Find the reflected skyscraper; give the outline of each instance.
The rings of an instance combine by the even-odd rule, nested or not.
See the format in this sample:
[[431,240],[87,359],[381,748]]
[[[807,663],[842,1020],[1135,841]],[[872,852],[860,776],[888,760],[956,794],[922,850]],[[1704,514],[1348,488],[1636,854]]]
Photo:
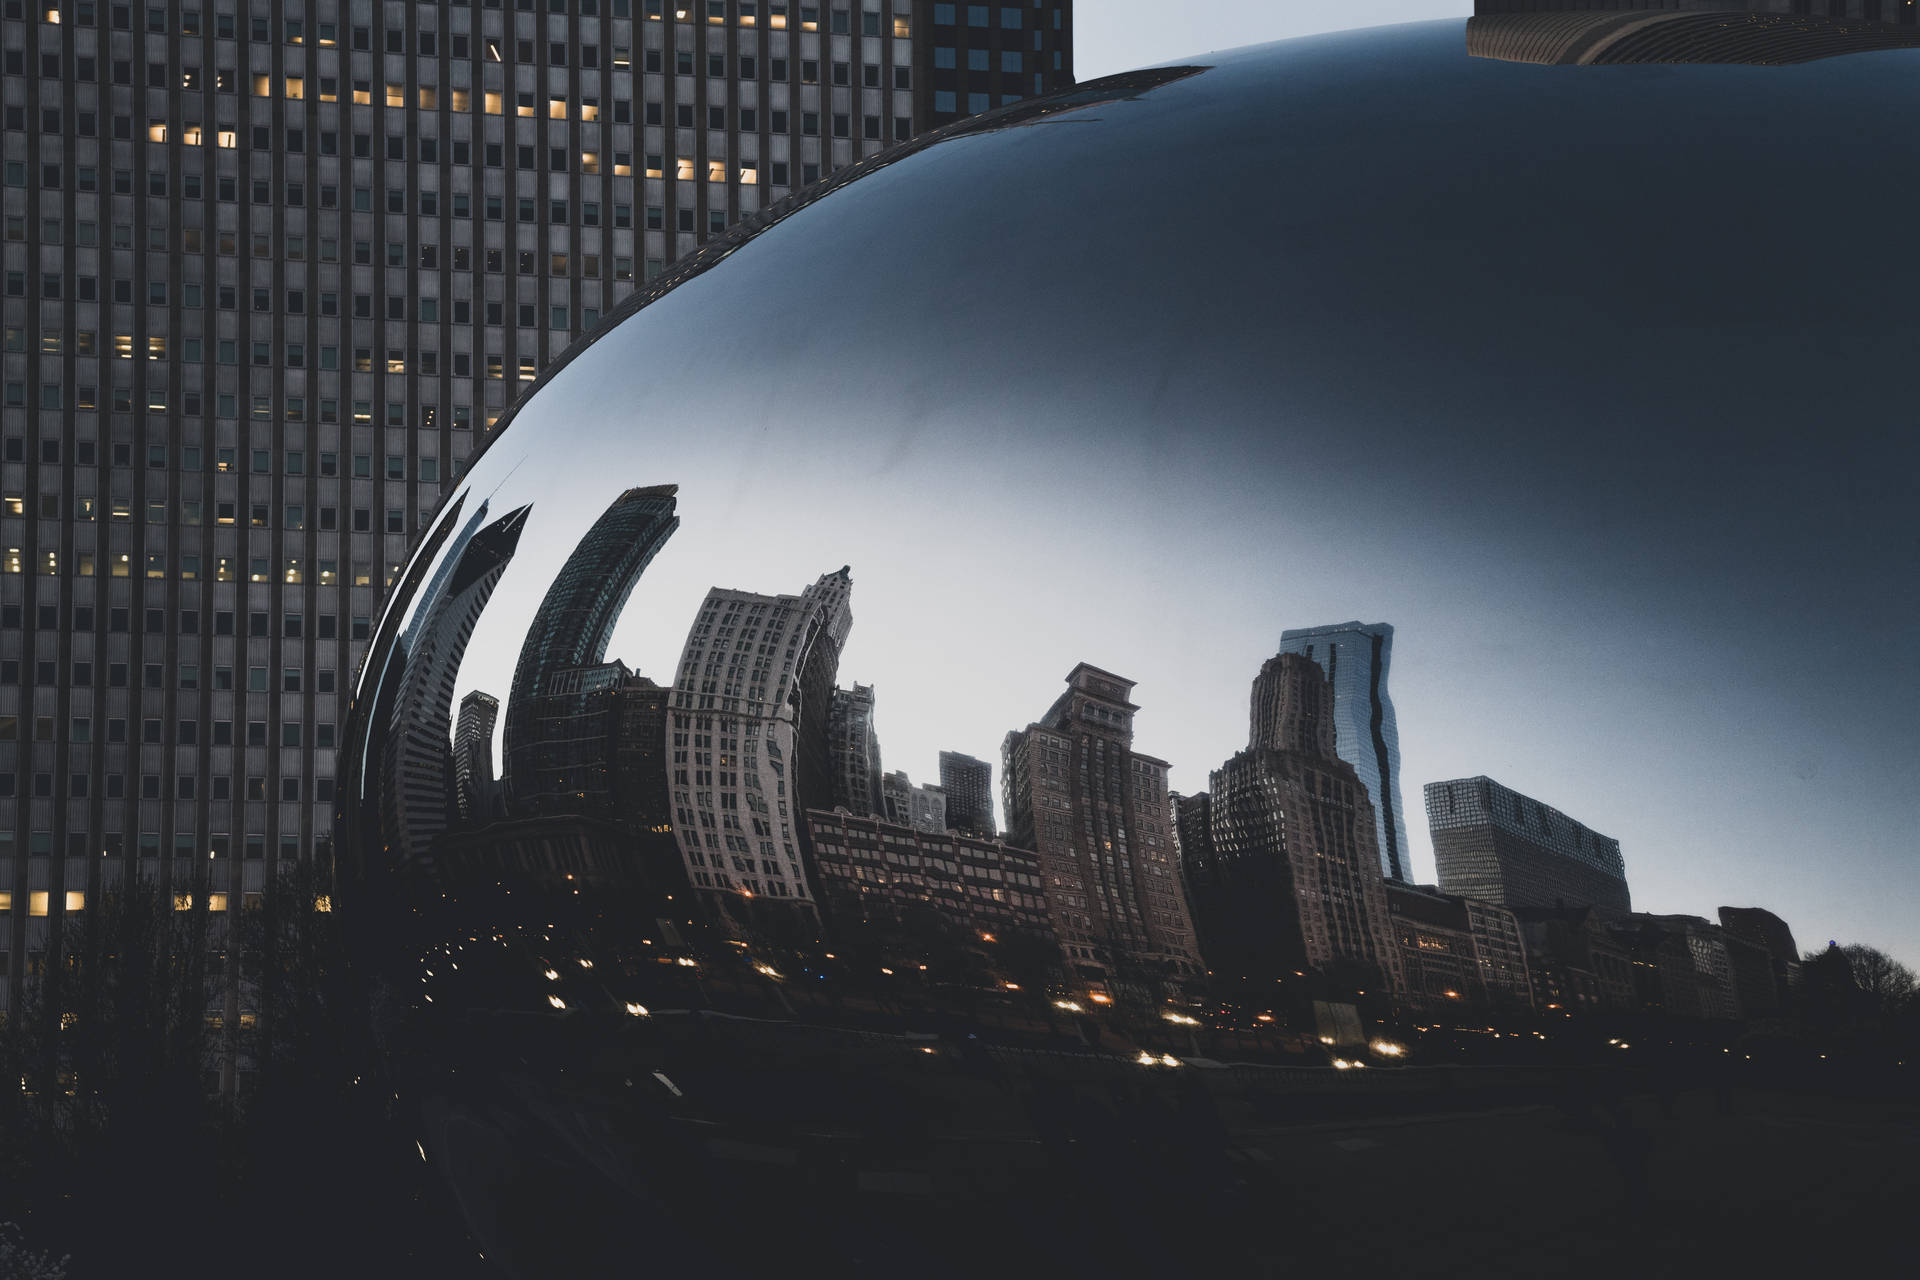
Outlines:
[[675,513],[677,486],[670,484],[629,489],[619,495],[588,531],[564,563],[538,608],[519,654],[508,699],[505,733],[505,783],[510,805],[518,805],[517,791],[523,784],[515,775],[532,768],[530,722],[534,701],[548,693],[555,672],[602,663],[610,636],[641,573],[680,523]]
[[987,762],[957,752],[943,751],[939,754],[940,785],[946,796],[947,822],[952,828],[980,838],[991,839],[996,835],[992,787],[992,766]]
[[453,760],[456,809],[461,820],[467,822],[481,821],[489,816],[495,788],[495,773],[493,761],[493,741],[499,708],[498,698],[476,689],[462,698],[455,726],[453,745]]
[[1391,880],[1413,882],[1399,781],[1399,748],[1396,718],[1387,687],[1394,630],[1390,624],[1353,622],[1282,631],[1280,652],[1303,655],[1318,664],[1332,685],[1334,697],[1332,712],[1334,748],[1340,758],[1353,765],[1372,802],[1382,874]]
[[1208,798],[1210,866],[1196,859],[1195,876],[1206,917],[1199,925],[1208,945],[1208,963],[1217,973],[1263,980],[1306,966],[1323,969],[1358,965],[1377,972],[1396,991],[1404,984],[1375,843],[1377,827],[1371,799],[1354,766],[1335,752],[1334,688],[1315,661],[1297,653],[1283,653],[1265,662],[1252,687],[1249,746],[1213,773]]
[[1481,776],[1426,784],[1425,800],[1441,890],[1514,908],[1595,906],[1621,912],[1631,909],[1619,841],[1597,833],[1556,810]]
[[460,664],[476,624],[516,550],[531,506],[523,506],[474,533],[471,528],[488,512],[483,501],[446,562],[449,567],[429,584],[424,603],[395,650],[403,664],[391,707],[383,785],[383,803],[394,850],[401,860],[426,858],[432,839],[445,829],[455,803],[451,713]]
[[[678,667],[669,720],[674,837],[694,886],[736,899],[767,898],[811,904],[814,896],[804,867],[806,840],[797,805],[825,802],[832,793],[827,721],[837,657],[851,626],[849,570],[843,569],[823,576],[797,596],[768,596],[726,588],[711,589],[693,623]],[[818,774],[804,763],[816,738],[819,746]]]
[[834,689],[830,713],[830,738],[836,769],[833,803],[858,817],[883,813],[881,786],[881,755],[873,720],[875,700],[873,687],[856,683],[849,689]]
[[1040,854],[1050,912],[1069,964],[1087,977],[1138,981],[1152,976],[1198,974],[1202,967],[1174,857],[1167,789],[1167,762],[1133,751],[1133,682],[1082,662],[1067,675],[1068,688],[1039,721],[1008,734],[1002,747],[1009,843]]

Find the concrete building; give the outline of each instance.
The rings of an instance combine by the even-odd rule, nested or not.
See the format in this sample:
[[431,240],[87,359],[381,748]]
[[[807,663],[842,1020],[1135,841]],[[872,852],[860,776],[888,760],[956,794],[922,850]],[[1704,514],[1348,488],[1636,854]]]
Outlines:
[[1008,734],[1003,745],[1003,783],[1009,843],[1039,853],[1053,923],[1072,972],[1089,979],[1145,984],[1159,978],[1197,975],[1203,971],[1176,863],[1167,788],[1167,762],[1133,751],[1133,682],[1082,662],[1067,677],[1068,687],[1040,720]]
[[1390,624],[1353,622],[1282,631],[1280,652],[1303,655],[1319,665],[1334,689],[1333,722],[1335,752],[1354,767],[1373,805],[1382,872],[1387,879],[1410,883],[1413,879],[1399,779],[1400,762],[1396,716],[1387,688],[1394,632]]
[[[323,852],[331,843],[335,738],[382,600],[441,498],[514,398],[607,314],[717,232],[933,123],[935,63],[957,110],[1072,81],[1069,6],[937,6],[906,0],[804,6],[781,0],[600,0],[562,6],[465,3],[148,6],[104,2],[5,6],[0,22],[0,723],[33,729],[0,740],[0,886],[15,905],[0,914],[0,1010],[63,929],[65,905],[102,863],[167,883],[188,864],[227,894],[258,894],[273,863]],[[263,741],[219,741],[219,726],[256,725]],[[961,49],[991,50],[985,73]]]
[[1215,974],[1258,982],[1310,968],[1335,971],[1356,982],[1404,988],[1403,967],[1392,929],[1378,851],[1374,808],[1356,769],[1334,752],[1334,689],[1317,663],[1299,654],[1283,653],[1264,664],[1252,687],[1249,746],[1213,772],[1209,789],[1210,839],[1213,863],[1208,915],[1199,928],[1209,944],[1208,963]]
[[1631,905],[1618,841],[1601,835],[1552,808],[1483,776],[1428,784],[1424,793],[1440,889],[1513,908],[1593,905],[1624,913]]
[[[766,899],[811,904],[815,895],[805,868],[806,833],[798,815],[809,803],[831,799],[832,773],[827,737],[834,669],[852,623],[849,570],[827,573],[797,596],[769,596],[718,587],[710,591],[693,623],[677,671],[669,715],[672,822],[674,836],[692,884],[727,899]],[[817,728],[819,761],[812,769],[804,761]]]
[[914,784],[904,770],[884,774],[881,781],[882,807],[877,815],[892,823],[911,826],[919,830],[936,833],[948,830],[947,798],[941,787]]
[[940,787],[946,796],[947,822],[954,829],[979,838],[992,839],[997,833],[994,811],[991,763],[957,752],[943,751],[939,753]]

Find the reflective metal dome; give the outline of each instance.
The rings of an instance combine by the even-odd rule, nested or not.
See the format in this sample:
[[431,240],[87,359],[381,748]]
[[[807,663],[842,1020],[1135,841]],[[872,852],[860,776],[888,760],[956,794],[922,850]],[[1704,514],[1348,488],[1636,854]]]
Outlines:
[[[1205,933],[1187,907],[1167,791],[1194,793],[1247,742],[1247,691],[1283,628],[1378,615],[1421,637],[1398,678],[1410,783],[1480,771],[1462,757],[1498,737],[1519,756],[1562,754],[1560,780],[1614,768],[1658,809],[1654,778],[1739,725],[1679,723],[1645,761],[1620,744],[1662,731],[1662,681],[1715,680],[1757,720],[1802,705],[1772,685],[1811,615],[1855,637],[1911,635],[1903,532],[1915,261],[1898,246],[1916,202],[1910,141],[1890,131],[1920,99],[1920,55],[1888,50],[1785,66],[1554,66],[1508,26],[1469,43],[1457,21],[1294,41],[1118,77],[983,116],[852,168],[657,280],[523,396],[447,500],[394,593],[359,681],[340,792],[341,883],[408,1118],[489,1255],[520,1274],[592,1274],[633,1253],[740,1266],[778,1254],[713,1235],[754,1219],[794,1231],[793,1188],[840,1185],[861,1205],[894,1186],[990,1207],[994,1165],[967,1182],[942,1144],[1072,1096],[1076,1080],[980,1047],[1070,1031],[1095,1000],[1189,1007],[1205,983]],[[1126,804],[1063,775],[1060,821],[1107,824],[1066,892],[1040,845],[1052,816],[1013,796],[1081,700],[1131,733]],[[910,1269],[946,1255],[918,1229],[809,1223],[805,1241],[869,1267],[888,1248]],[[904,872],[886,818],[948,842]],[[1186,1042],[1144,1043],[1085,1026],[1097,1053],[1188,1054]],[[844,1132],[860,1154],[822,1171],[800,1133]],[[934,795],[942,750],[991,766],[985,808],[963,763]],[[983,1003],[1037,997],[995,1024]],[[848,852],[863,820],[872,859]]]

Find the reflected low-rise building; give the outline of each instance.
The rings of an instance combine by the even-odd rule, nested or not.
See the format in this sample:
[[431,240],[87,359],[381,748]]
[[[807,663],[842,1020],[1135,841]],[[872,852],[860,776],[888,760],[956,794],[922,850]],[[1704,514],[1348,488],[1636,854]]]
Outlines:
[[952,831],[936,832],[846,812],[809,810],[805,815],[811,837],[821,899],[836,946],[861,935],[908,951],[938,945],[937,931],[950,930],[949,940],[971,946],[1023,934],[1057,942],[1051,927],[1038,855],[997,840],[979,838]]

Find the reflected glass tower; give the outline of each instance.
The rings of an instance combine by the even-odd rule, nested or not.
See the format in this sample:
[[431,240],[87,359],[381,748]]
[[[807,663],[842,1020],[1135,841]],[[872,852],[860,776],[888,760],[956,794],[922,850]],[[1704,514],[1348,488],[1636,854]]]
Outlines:
[[1283,631],[1279,652],[1299,654],[1315,661],[1326,674],[1333,687],[1334,747],[1340,758],[1353,765],[1373,803],[1382,874],[1390,880],[1413,882],[1399,782],[1399,749],[1396,718],[1387,688],[1394,627],[1384,623],[1366,624],[1355,622]]

